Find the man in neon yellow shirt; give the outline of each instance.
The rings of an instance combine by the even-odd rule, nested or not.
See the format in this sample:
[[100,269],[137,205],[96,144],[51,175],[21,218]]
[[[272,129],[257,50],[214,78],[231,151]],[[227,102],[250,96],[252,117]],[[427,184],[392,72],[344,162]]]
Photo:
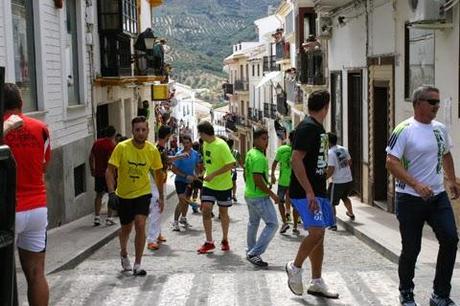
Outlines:
[[[247,204],[249,215],[249,219],[247,231],[247,260],[256,266],[265,267],[269,265],[260,257],[265,251],[276,232],[278,224],[276,211],[270,197],[277,203],[279,202],[278,196],[270,190],[268,178],[268,161],[265,155],[265,151],[268,145],[268,133],[266,129],[262,128],[258,128],[253,132],[254,146],[246,155],[244,167],[245,171],[245,199]],[[257,234],[261,218],[266,223],[265,227],[257,239]]]
[[199,135],[203,141],[203,155],[202,157],[205,168],[204,182],[201,194],[201,205],[203,220],[203,224],[206,235],[206,241],[197,251],[202,254],[214,251],[215,247],[212,237],[212,207],[216,201],[219,207],[220,219],[222,228],[223,236],[221,244],[221,250],[225,251],[229,251],[228,234],[230,220],[228,214],[228,207],[232,206],[232,190],[233,186],[231,174],[231,171],[234,166],[236,161],[231,152],[230,149],[225,141],[215,136],[213,126],[207,121],[203,121],[197,126]]
[[[159,196],[158,202],[161,210],[163,210],[164,205],[163,182],[160,182],[161,174],[163,167],[158,149],[151,143],[146,141],[149,131],[148,123],[145,117],[139,116],[132,119],[132,128],[133,138],[127,140],[119,143],[115,148],[108,162],[108,166],[106,174],[106,179],[109,195],[109,205],[117,207],[121,225],[121,229],[119,235],[121,251],[120,252],[122,268],[126,271],[133,270],[134,276],[145,276],[147,272],[140,267],[145,244],[145,227],[146,219],[149,213],[151,193],[151,187],[149,173],[155,171],[154,176],[156,180]],[[128,256],[127,249],[128,239],[134,223],[136,233],[135,238],[135,263],[132,269]]]

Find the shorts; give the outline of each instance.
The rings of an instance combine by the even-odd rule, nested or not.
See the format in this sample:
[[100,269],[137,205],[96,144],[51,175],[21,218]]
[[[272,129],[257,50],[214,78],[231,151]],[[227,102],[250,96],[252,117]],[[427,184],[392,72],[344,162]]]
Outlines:
[[105,177],[95,177],[95,192],[100,193],[106,193],[107,191],[107,187]]
[[329,195],[331,204],[335,206],[339,205],[340,200],[344,200],[347,199],[351,192],[353,188],[353,182],[349,182],[345,183],[340,183],[342,184],[334,183],[330,184],[329,189]]
[[15,223],[16,241],[17,247],[24,250],[36,253],[41,253],[46,251],[47,239],[47,226],[48,224],[47,207],[41,207],[30,210],[18,212],[16,214],[16,225]]
[[285,203],[286,196],[288,192],[289,188],[289,187],[278,185],[277,195],[279,198],[281,203]]
[[151,194],[147,194],[136,198],[131,199],[127,199],[119,198],[118,213],[121,225],[125,225],[129,224],[134,221],[136,215],[149,216],[150,200],[152,196]]
[[191,196],[191,184],[186,183],[186,182],[179,181],[175,181],[175,186],[177,195],[184,195],[187,197]]
[[234,169],[232,171],[232,181],[236,181],[237,179],[237,171],[238,170]]
[[192,184],[192,189],[202,189],[203,187],[203,178],[201,177],[202,178],[193,181]]
[[232,205],[232,189],[224,190],[216,190],[210,189],[204,186],[201,192],[201,203],[206,202],[214,204],[216,201],[218,206],[223,207],[231,207]]

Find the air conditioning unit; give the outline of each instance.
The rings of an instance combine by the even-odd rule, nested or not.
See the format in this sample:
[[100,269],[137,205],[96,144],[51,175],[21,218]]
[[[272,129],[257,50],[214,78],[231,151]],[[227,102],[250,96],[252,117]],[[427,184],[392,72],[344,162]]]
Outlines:
[[446,13],[444,9],[444,5],[446,2],[446,0],[408,0],[410,9],[412,13],[410,20],[410,24],[424,24],[441,23],[446,21]]
[[332,31],[332,18],[328,16],[320,15],[319,14],[316,20],[317,37],[326,39],[331,37]]

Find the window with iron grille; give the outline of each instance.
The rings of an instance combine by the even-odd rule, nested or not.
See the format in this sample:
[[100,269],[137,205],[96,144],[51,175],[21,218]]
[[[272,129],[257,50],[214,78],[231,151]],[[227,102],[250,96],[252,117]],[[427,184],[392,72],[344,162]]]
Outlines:
[[134,34],[138,32],[137,25],[137,9],[136,0],[122,0],[123,10],[122,9],[122,14],[123,30],[126,32]]
[[269,118],[270,118],[270,104],[268,103],[264,103],[264,109],[263,114],[264,112],[264,117]]

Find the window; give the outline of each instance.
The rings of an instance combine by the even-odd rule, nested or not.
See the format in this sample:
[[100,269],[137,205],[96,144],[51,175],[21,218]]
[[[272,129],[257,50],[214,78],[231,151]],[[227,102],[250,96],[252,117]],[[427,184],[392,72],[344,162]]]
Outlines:
[[122,15],[123,25],[123,29],[125,32],[132,33],[134,34],[138,32],[137,25],[137,11],[136,0],[123,0],[122,2],[123,8]]
[[85,192],[86,192],[85,172],[85,164],[82,164],[74,168],[74,185],[75,197]]
[[434,30],[419,29],[409,28],[406,24],[405,37],[405,98],[410,99],[413,90],[422,85],[435,85],[435,39]]
[[252,68],[252,75],[254,78],[255,74],[255,66],[253,63]]
[[257,75],[259,78],[260,74],[260,64],[258,64],[257,67]]
[[285,35],[288,35],[293,32],[293,11],[292,11],[286,16],[285,23]]
[[80,97],[79,74],[79,70],[78,47],[77,18],[76,10],[77,8],[76,4],[76,0],[66,0],[66,26],[67,30],[66,41],[65,55],[66,59],[66,70],[68,93],[68,105],[76,105],[80,104]]
[[11,4],[12,14],[13,42],[12,40],[14,51],[14,60],[15,82],[20,89],[23,101],[23,112],[37,111],[37,95],[35,63],[34,36],[33,0],[12,0]]
[[99,20],[99,26],[101,30],[108,31],[117,31],[120,29],[120,25],[119,6],[118,7],[119,1],[117,0],[99,0],[99,13],[100,11]]

